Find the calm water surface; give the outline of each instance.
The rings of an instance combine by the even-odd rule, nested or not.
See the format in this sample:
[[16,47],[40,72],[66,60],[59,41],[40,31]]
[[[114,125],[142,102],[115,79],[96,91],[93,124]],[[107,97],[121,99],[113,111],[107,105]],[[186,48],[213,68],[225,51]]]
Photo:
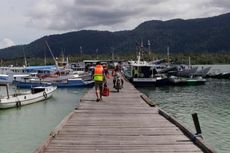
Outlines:
[[[34,151],[48,136],[51,131],[61,122],[63,118],[73,111],[75,107],[79,101],[80,97],[89,89],[59,89],[54,93],[53,97],[45,101],[25,106],[19,108],[15,108],[4,110],[0,110],[0,153],[30,153]],[[1,88],[0,91],[1,94],[5,93],[5,88]]]
[[190,129],[195,132],[195,130],[191,114],[198,113],[199,118],[204,139],[206,143],[220,153],[230,153],[230,92],[230,80],[219,80],[209,79],[206,85],[198,86],[176,87],[145,88],[139,88],[142,92],[146,94],[162,108],[170,114],[177,118],[181,123]]

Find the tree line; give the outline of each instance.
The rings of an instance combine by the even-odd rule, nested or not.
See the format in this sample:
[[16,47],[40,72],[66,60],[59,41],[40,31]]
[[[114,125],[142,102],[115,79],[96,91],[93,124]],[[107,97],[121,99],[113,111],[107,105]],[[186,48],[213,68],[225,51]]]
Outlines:
[[[146,54],[142,55],[142,60],[150,61],[155,60],[161,59],[165,59],[165,61],[170,60],[170,63],[183,64],[188,64],[189,59],[190,57],[191,64],[199,64],[203,65],[208,64],[230,64],[230,53],[226,53],[225,52],[221,53],[200,53],[202,54],[194,53],[182,53],[169,55],[157,53]],[[26,66],[43,65],[54,65],[55,63],[53,59],[54,58],[47,58],[45,61],[44,58],[37,58],[31,57],[33,58],[27,58],[26,61],[27,61],[25,64],[25,59],[23,58],[17,58],[5,60],[1,60],[1,66],[11,66],[9,65],[19,66],[28,65]],[[69,56],[68,55],[69,62],[72,63],[79,62],[85,60],[112,60],[112,58],[111,54],[101,54],[92,56],[88,54],[84,54],[80,56],[75,55]],[[114,56],[114,60],[126,61],[131,60],[137,60],[137,54],[139,53],[134,54],[130,54],[128,53],[126,54],[115,54]],[[61,59],[63,57],[57,57],[57,59]]]

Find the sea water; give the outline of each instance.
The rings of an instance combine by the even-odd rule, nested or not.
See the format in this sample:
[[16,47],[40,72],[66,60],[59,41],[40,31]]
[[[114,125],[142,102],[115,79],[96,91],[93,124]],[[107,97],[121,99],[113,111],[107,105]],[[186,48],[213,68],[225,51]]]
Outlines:
[[[80,97],[89,89],[82,89],[73,88],[69,89],[57,89],[51,98],[44,101],[32,104],[18,108],[13,108],[4,110],[0,110],[0,153],[31,153],[48,137],[50,133],[70,112],[74,111],[75,107],[79,104]],[[1,88],[0,93],[1,95],[5,94],[5,88]],[[11,87],[10,93],[15,92]]]
[[[167,87],[145,88],[137,88],[148,96],[164,110],[177,119],[181,123],[195,133],[196,133],[191,114],[198,113],[200,123],[203,137],[205,142],[215,150],[220,153],[230,153],[230,79],[208,79],[205,85],[197,86],[173,87]],[[219,65],[215,65],[213,69],[217,69],[221,72],[230,72],[230,65],[224,65],[226,66]]]

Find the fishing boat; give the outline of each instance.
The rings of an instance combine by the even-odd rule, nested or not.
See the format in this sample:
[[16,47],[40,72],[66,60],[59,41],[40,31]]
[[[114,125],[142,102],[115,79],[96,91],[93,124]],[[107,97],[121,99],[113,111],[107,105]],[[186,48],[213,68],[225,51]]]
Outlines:
[[139,61],[131,61],[129,62],[130,64],[125,73],[124,73],[131,83],[135,86],[154,86],[156,82],[156,78],[153,78],[152,71],[154,71],[153,67],[147,63],[148,62],[137,60]]
[[18,88],[30,88],[35,87],[42,86],[46,87],[44,86],[51,86],[52,84],[47,82],[43,82],[40,80],[41,81],[37,80],[34,81],[34,79],[25,79],[22,81],[13,81],[13,84]]
[[207,80],[201,77],[188,78],[182,77],[171,76],[168,78],[169,82],[170,85],[179,86],[190,86],[197,85],[201,85],[205,84],[206,81]]
[[11,81],[8,75],[4,74],[0,74],[0,83],[10,83]]
[[126,73],[125,71],[124,73],[127,79],[135,86],[140,86],[144,87],[149,86],[149,87],[158,86],[164,85],[168,83],[168,81],[166,77],[162,77],[164,76],[160,74],[159,75],[156,69],[156,65],[149,63],[145,61],[141,61],[140,58],[140,52],[137,61],[129,61],[129,65],[126,69]]
[[181,77],[192,78],[190,77],[194,76],[195,72],[196,73],[198,69],[197,65],[196,67],[192,67],[191,62],[190,56],[188,60],[188,65],[183,64],[178,67],[178,72],[177,70],[176,76]]
[[25,92],[15,93],[10,95],[8,89],[9,84],[0,84],[0,86],[4,86],[6,87],[7,95],[3,97],[1,97],[0,102],[0,109],[12,108],[13,107],[19,107],[30,104],[45,100],[46,99],[50,98],[53,94],[57,87],[53,86],[49,86],[45,87],[43,86],[35,87],[31,88],[31,91]]
[[72,79],[68,79],[65,81],[60,82],[56,82],[52,83],[54,85],[58,87],[59,88],[70,88],[85,87],[92,87],[94,86],[94,82],[95,81],[91,80],[86,81],[88,80],[84,80],[81,78],[76,78]]
[[194,76],[199,76],[206,77],[206,76],[210,70],[212,68],[210,67],[203,68],[203,66],[201,70],[197,70],[194,74]]
[[220,70],[218,71],[213,71],[207,74],[206,77],[207,78],[222,79],[230,79],[230,72],[220,72]]
[[6,83],[12,83],[14,79],[15,80],[23,80],[23,78],[28,77],[30,76],[26,74],[13,74],[15,75],[9,74],[10,75],[4,74],[0,74],[0,84],[3,83],[3,84]]
[[45,82],[41,80],[27,79],[26,79],[23,81],[14,81],[14,85],[19,88],[28,88],[40,86],[51,86],[49,85],[57,86],[57,88],[65,88],[82,87],[92,87],[94,85],[94,81],[92,80],[85,80],[79,77],[80,78],[67,79],[59,81],[53,81]]
[[199,67],[189,67],[191,66],[188,67],[181,65],[176,74],[176,76],[181,77],[187,77],[188,78],[194,75],[196,72],[198,68]]
[[220,78],[225,79],[230,79],[230,72],[223,72],[222,71],[221,76]]
[[44,70],[49,71],[53,71],[57,68],[56,67],[51,65],[49,66],[32,66],[24,67],[26,66],[20,67],[12,67],[14,66],[6,67],[0,67],[0,83],[11,83],[15,80],[22,80],[26,77],[33,77],[37,76],[38,72],[39,71]]

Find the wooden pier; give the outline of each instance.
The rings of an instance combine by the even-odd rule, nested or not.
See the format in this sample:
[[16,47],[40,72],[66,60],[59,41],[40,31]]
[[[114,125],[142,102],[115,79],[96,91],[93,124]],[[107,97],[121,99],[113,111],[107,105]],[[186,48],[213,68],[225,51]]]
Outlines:
[[152,107],[145,102],[150,100],[129,83],[125,81],[123,89],[117,92],[112,88],[112,78],[108,82],[111,91],[109,97],[103,97],[103,101],[97,103],[94,89],[89,90],[89,92],[81,98],[80,104],[77,109],[67,116],[50,135],[44,143],[33,152],[36,153],[168,153],[177,152],[186,153],[215,152],[208,148],[201,140],[197,138],[188,130],[181,125],[173,118],[169,116],[162,110],[156,107]]

